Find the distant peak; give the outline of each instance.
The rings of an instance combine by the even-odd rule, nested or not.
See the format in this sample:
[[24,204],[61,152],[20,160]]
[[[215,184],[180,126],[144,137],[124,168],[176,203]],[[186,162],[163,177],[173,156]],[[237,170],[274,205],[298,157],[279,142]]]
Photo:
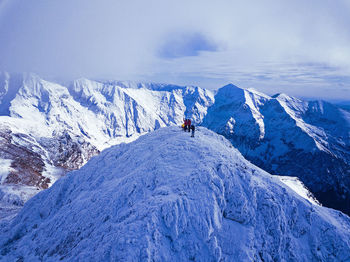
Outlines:
[[218,89],[218,92],[222,92],[224,91],[225,93],[229,92],[227,93],[236,92],[243,92],[244,90],[244,89],[237,86],[231,83],[229,84],[228,84]]
[[74,80],[73,83],[83,83],[96,82],[96,83],[99,81],[92,80],[84,77],[80,77],[80,78]]
[[225,96],[226,98],[231,97],[231,98],[235,97],[235,98],[244,96],[245,94],[249,94],[261,97],[268,99],[270,99],[271,98],[267,95],[252,88],[244,89],[246,88],[241,88],[235,85],[230,83],[231,84],[226,85],[219,89],[217,94],[220,94],[221,96]]
[[242,89],[243,91],[243,88],[241,88],[231,83],[230,83],[226,85],[220,88],[220,89],[233,88]]
[[28,73],[23,73],[22,75],[24,79],[40,80],[42,80],[42,79],[39,75],[35,73],[30,72]]
[[244,97],[244,89],[238,87],[232,84],[229,84],[224,86],[219,89],[218,90],[216,94],[216,99],[226,100],[229,99],[243,99]]

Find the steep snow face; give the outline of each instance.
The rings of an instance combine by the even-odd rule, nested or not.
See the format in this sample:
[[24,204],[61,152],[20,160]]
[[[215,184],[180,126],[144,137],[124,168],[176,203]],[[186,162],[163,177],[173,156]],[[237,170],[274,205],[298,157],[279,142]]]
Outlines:
[[259,110],[260,107],[263,103],[270,98],[253,90],[250,91],[242,89],[230,84],[218,90],[218,91],[215,97],[215,104],[208,109],[208,113],[204,120],[203,125],[204,125],[217,132],[228,136],[232,135],[245,136],[248,131],[250,136],[249,138],[257,142],[265,136],[265,128],[262,115]]
[[282,94],[271,97],[258,93],[253,90],[244,90],[232,85],[228,85],[219,90],[215,97],[216,102],[208,110],[208,115],[204,118],[203,125],[227,137],[242,153],[248,159],[265,170],[273,174],[293,176],[299,177],[302,181],[315,195],[323,204],[343,211],[350,214],[350,120],[349,113],[329,103],[318,101],[308,102]]
[[285,184],[298,194],[312,203],[316,205],[320,205],[319,201],[313,196],[313,195],[305,186],[297,177],[279,176],[275,176],[277,177]]
[[206,112],[208,106],[213,105],[214,97],[211,92],[195,87],[169,86],[165,85],[145,84],[131,84],[127,85],[117,82],[113,84],[96,82],[85,79],[81,79],[74,82],[70,89],[73,98],[81,104],[86,109],[104,118],[100,129],[104,130],[109,136],[107,141],[117,136],[129,137],[136,134],[142,134],[164,126],[181,124],[184,116],[191,118],[196,122],[201,122]]
[[[208,108],[214,102],[214,95],[210,92],[197,87],[191,87],[156,84],[141,84],[121,82],[98,82],[85,79],[77,80],[67,87],[62,85],[46,81],[33,74],[25,74],[21,76],[13,76],[6,73],[0,73],[0,163],[5,163],[1,170],[0,203],[16,204],[23,203],[27,196],[20,201],[14,200],[19,195],[24,197],[28,186],[35,187],[40,190],[49,186],[59,177],[68,171],[78,169],[101,150],[112,145],[135,140],[141,135],[164,126],[175,125],[180,125],[184,116],[192,118],[194,122],[201,122]],[[6,186],[19,188],[23,185],[23,193],[7,195],[14,190],[7,190]]]
[[93,158],[83,167],[58,180],[53,186],[30,199],[18,215],[12,220],[2,224],[0,234],[0,253],[3,261],[14,261],[24,259],[30,261],[233,261],[350,261],[350,218],[340,212],[316,205],[301,197],[277,178],[270,175],[246,161],[236,149],[225,138],[201,127],[193,139],[177,127],[167,127],[148,134],[129,144],[122,144],[105,150],[98,156]]

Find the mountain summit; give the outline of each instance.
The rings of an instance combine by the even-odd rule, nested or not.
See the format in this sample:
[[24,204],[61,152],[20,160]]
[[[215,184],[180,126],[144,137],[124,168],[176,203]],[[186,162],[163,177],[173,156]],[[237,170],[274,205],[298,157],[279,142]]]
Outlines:
[[177,127],[166,127],[150,133],[129,144],[121,144],[105,150],[98,156],[94,157],[78,171],[74,171],[59,180],[50,188],[38,194],[27,202],[19,214],[11,221],[1,226],[0,239],[0,253],[3,261],[19,261],[24,259],[30,261],[215,261],[348,261],[350,257],[350,218],[340,212],[313,204],[282,183],[279,178],[272,176],[248,162],[241,155],[225,138],[201,127],[194,139]]

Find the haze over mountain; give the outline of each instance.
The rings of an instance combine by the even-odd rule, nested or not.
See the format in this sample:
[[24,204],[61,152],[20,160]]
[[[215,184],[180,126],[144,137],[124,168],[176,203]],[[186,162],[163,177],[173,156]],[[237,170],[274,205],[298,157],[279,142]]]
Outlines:
[[56,182],[51,188],[40,193],[27,202],[19,214],[11,221],[2,223],[0,230],[0,255],[3,261],[147,261],[338,261],[348,261],[350,257],[350,218],[339,211],[319,206],[300,196],[288,186],[282,183],[279,177],[272,176],[250,163],[223,137],[202,127],[193,138],[178,127],[165,127],[145,135],[131,143],[111,147],[92,159],[79,170],[70,173]]

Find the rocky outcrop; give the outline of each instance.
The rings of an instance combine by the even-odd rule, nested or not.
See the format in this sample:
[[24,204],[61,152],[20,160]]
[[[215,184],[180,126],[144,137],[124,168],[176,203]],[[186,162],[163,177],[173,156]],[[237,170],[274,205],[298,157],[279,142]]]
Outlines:
[[[3,184],[12,184],[34,186],[40,189],[47,189],[50,183],[50,178],[44,176],[43,173],[45,166],[45,164],[40,153],[34,151],[37,151],[34,145],[30,145],[30,138],[26,135],[13,134],[10,130],[0,130],[0,158],[4,159],[11,160],[11,163],[9,173],[5,178]],[[18,141],[23,141],[25,140],[27,141],[26,146]]]

